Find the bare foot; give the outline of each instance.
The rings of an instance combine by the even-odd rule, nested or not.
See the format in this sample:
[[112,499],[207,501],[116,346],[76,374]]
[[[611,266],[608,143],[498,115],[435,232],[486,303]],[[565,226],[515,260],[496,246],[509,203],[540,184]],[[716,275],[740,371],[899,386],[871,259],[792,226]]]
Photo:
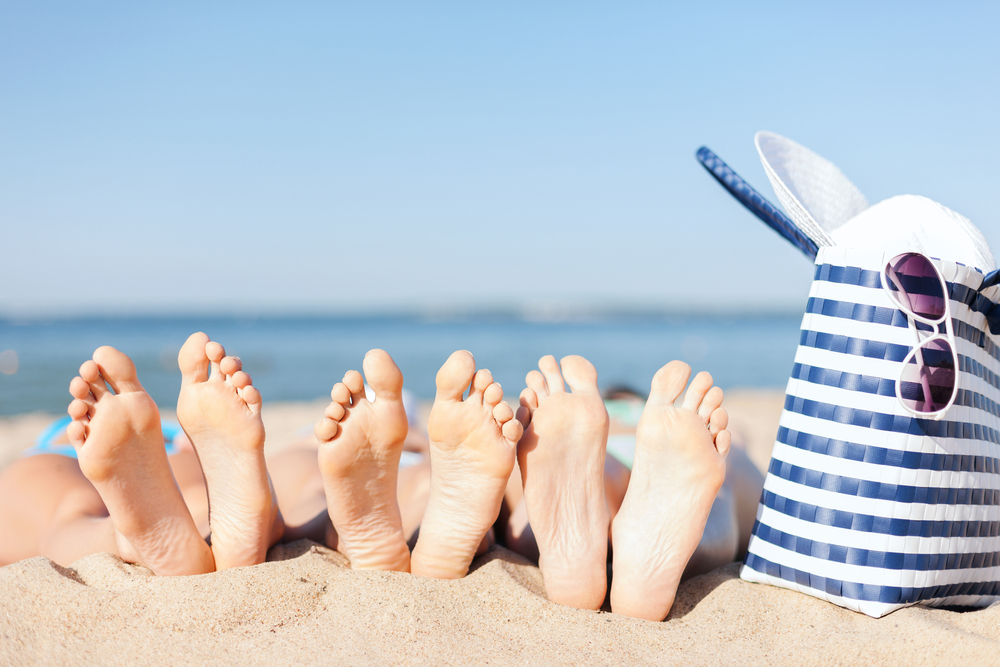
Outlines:
[[284,527],[265,465],[263,449],[265,433],[261,417],[261,396],[237,358],[226,357],[223,347],[201,332],[190,336],[180,351],[178,361],[182,376],[182,385],[177,406],[178,419],[195,448],[204,473],[208,494],[212,549],[218,570],[263,563],[269,547],[281,537]]
[[614,521],[612,535],[614,556],[611,602],[613,612],[654,621],[664,620],[671,607],[684,569],[701,538],[714,500],[725,478],[725,458],[729,450],[728,414],[720,407],[724,396],[707,372],[699,373],[691,383],[681,407],[674,407],[690,376],[691,368],[683,362],[673,361],[659,370],[653,378],[651,393],[638,425],[635,459],[628,488],[621,508]]
[[[408,431],[408,423],[401,396],[403,375],[386,351],[376,349],[369,352],[363,362],[364,378],[356,371],[349,371],[331,392],[332,401],[315,428],[316,437],[321,441],[318,458],[325,489],[329,515],[337,534],[337,549],[349,557],[353,569],[409,571],[410,556],[403,530],[397,498],[397,482],[400,458]],[[375,402],[366,400],[364,383],[366,379],[375,394]]]
[[159,575],[205,574],[215,569],[211,550],[200,535],[172,475],[165,450],[158,409],[137,379],[133,363],[126,355],[106,345],[96,350],[92,360],[85,362],[69,387],[74,399],[67,410],[74,421],[66,429],[69,439],[76,449],[81,470],[98,491],[109,512],[116,531],[119,554],[126,561],[143,563]]
[[[452,354],[437,374],[437,394],[428,422],[430,444],[431,482],[428,503],[411,561],[411,571],[418,575],[440,578],[460,578],[466,574],[473,558],[498,516],[505,489],[515,462],[516,444],[522,434],[522,426],[514,417],[513,410],[502,400],[503,392],[487,370],[476,371],[474,357],[468,351],[459,351]],[[469,387],[469,396],[463,401],[463,393]]]
[[[521,394],[521,405],[530,416],[530,423],[519,443],[517,456],[524,487],[525,507],[538,548],[540,567],[549,599],[560,604],[585,609],[599,609],[604,602],[607,585],[607,552],[609,517],[604,485],[604,468],[609,419],[597,385],[597,374],[590,362],[577,355],[561,359],[561,371],[553,356],[545,356],[539,362],[540,371],[531,371],[526,378],[528,386]],[[573,392],[566,393],[563,377]]]

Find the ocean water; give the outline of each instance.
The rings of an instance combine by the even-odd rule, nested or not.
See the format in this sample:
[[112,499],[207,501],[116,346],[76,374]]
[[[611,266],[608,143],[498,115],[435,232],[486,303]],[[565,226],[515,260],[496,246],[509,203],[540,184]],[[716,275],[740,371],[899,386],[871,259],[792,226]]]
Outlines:
[[577,321],[534,321],[518,317],[500,315],[436,319],[416,316],[227,318],[221,317],[111,318],[21,322],[0,320],[0,416],[42,410],[61,414],[70,400],[67,387],[79,367],[100,345],[113,345],[133,358],[143,384],[160,406],[174,408],[181,379],[175,356],[188,335],[201,329],[226,346],[227,353],[238,355],[266,401],[291,401],[323,398],[348,369],[359,369],[366,350],[378,347],[389,351],[404,373],[405,386],[425,400],[434,397],[434,377],[442,362],[456,349],[468,349],[475,355],[479,368],[489,368],[508,396],[516,397],[524,385],[524,377],[544,354],[585,356],[597,367],[601,388],[620,383],[647,392],[653,372],[672,359],[686,360],[697,370],[709,370],[721,387],[783,387],[791,370],[801,319],[798,315],[757,317],[629,315]]

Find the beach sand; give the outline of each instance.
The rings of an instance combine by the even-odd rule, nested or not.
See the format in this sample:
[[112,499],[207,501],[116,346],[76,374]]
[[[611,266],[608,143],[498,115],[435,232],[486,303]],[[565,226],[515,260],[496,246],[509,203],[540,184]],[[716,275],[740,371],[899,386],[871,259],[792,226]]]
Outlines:
[[[671,615],[663,624],[640,621],[604,612],[579,611],[547,602],[539,570],[500,546],[475,561],[470,576],[458,581],[436,581],[398,573],[352,572],[342,556],[314,543],[303,541],[273,548],[263,565],[192,577],[159,577],[108,554],[95,554],[64,568],[40,557],[0,568],[0,664],[148,665],[457,664],[771,664],[788,665],[839,664],[997,664],[1000,653],[1000,605],[970,613],[910,607],[876,620],[794,592],[739,581],[737,563],[682,583]],[[782,391],[736,390],[726,393],[734,431],[757,466],[765,467],[781,409]],[[269,454],[303,436],[324,403],[266,404]],[[35,414],[0,419],[0,466],[12,461],[54,416]]]

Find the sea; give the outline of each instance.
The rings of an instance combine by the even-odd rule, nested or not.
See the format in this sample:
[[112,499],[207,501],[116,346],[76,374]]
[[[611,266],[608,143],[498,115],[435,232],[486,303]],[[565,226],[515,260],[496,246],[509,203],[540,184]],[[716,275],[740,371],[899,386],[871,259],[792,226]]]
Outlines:
[[388,351],[402,370],[406,387],[422,399],[433,399],[435,373],[453,350],[471,350],[479,368],[488,368],[509,397],[516,397],[524,386],[524,378],[543,355],[583,355],[596,366],[601,387],[624,386],[645,394],[655,371],[669,360],[680,359],[711,373],[720,387],[785,387],[799,338],[801,314],[714,314],[632,313],[562,318],[528,316],[506,313],[453,315],[278,316],[264,317],[216,316],[112,317],[69,319],[0,319],[0,416],[39,411],[63,414],[69,401],[68,386],[80,365],[101,345],[113,345],[133,358],[142,384],[161,407],[174,409],[180,384],[176,355],[189,334],[203,330],[241,360],[266,401],[303,401],[326,397],[348,369],[360,369],[365,352],[374,347]]

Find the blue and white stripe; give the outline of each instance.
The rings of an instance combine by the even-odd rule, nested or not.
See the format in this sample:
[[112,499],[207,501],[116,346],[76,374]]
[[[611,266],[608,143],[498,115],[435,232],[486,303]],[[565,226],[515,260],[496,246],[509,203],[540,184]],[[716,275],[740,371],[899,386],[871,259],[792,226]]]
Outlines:
[[894,392],[901,364],[917,340],[905,314],[896,308],[880,285],[881,252],[823,246],[816,258],[817,269],[802,323],[802,334],[787,388],[785,404],[742,577],[746,580],[785,586],[876,617],[910,604],[984,606],[1000,599],[1000,350],[986,317],[1000,296],[997,285],[979,292],[984,276],[979,271],[953,262],[934,260],[948,283],[959,366],[959,395],[942,421],[916,419],[901,407]]

